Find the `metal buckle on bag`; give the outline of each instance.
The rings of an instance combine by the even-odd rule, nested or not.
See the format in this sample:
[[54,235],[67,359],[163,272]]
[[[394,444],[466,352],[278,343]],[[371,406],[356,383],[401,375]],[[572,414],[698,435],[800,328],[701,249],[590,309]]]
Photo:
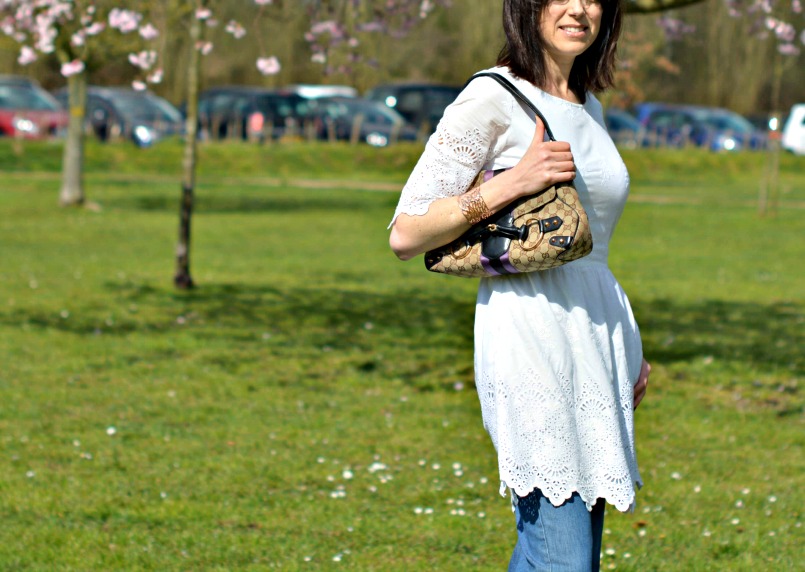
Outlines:
[[[527,247],[525,243],[525,239],[523,239],[522,249],[527,252],[537,249],[539,247],[546,232],[551,232],[557,230],[562,226],[563,222],[562,217],[555,216],[545,219],[538,219],[534,218],[528,219],[523,226],[530,228],[535,227],[539,228],[540,236],[531,247]],[[553,238],[548,242],[554,246],[563,246],[559,244]],[[529,236],[526,233],[526,238]]]
[[453,256],[458,260],[462,260],[468,256],[472,249],[472,245],[466,242],[460,248],[454,249],[452,252]]
[[[531,251],[539,247],[542,241],[543,234],[541,222],[539,219],[532,218],[525,221],[524,227],[529,229],[529,230],[533,227],[537,227],[540,233],[539,237],[536,241],[533,246],[529,247],[526,246],[525,239],[522,242],[522,249],[527,252]],[[530,235],[530,231],[526,236],[527,239]]]

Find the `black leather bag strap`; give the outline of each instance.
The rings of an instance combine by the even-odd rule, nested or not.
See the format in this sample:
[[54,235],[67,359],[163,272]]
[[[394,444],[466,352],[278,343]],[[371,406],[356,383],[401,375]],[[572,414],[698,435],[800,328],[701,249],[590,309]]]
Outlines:
[[556,141],[546,119],[531,101],[524,95],[506,78],[498,73],[490,72],[481,72],[474,75],[465,83],[464,88],[473,80],[480,77],[489,77],[495,80],[508,91],[518,100],[533,111],[537,117],[541,120],[545,128],[545,132],[551,141]]

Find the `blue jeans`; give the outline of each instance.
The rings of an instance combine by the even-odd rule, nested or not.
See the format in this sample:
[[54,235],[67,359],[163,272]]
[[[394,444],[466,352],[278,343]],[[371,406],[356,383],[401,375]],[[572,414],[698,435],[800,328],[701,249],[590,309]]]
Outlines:
[[525,497],[520,497],[515,511],[518,539],[507,572],[598,572],[600,564],[600,554],[603,529],[605,500],[599,498],[590,513],[577,493],[559,507],[555,507],[542,494],[540,490],[536,489]]

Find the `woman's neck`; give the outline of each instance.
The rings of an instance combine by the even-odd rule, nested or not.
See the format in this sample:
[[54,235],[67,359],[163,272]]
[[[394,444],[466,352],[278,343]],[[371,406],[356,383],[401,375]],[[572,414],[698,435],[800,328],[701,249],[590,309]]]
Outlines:
[[563,65],[548,57],[546,60],[546,76],[545,85],[540,86],[542,90],[556,97],[575,103],[580,103],[578,96],[572,89],[569,84],[570,73],[572,68],[573,62]]

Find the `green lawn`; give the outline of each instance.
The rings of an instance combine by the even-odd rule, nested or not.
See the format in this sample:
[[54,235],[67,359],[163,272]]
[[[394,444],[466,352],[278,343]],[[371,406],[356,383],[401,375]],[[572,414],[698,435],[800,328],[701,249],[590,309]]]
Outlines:
[[[182,147],[173,141],[145,151],[122,145],[88,147],[87,195],[101,210],[64,210],[57,207],[60,148],[52,144],[26,144],[21,150],[0,142],[0,570],[263,570],[438,571],[505,570],[515,535],[508,500],[498,497],[494,452],[482,427],[471,367],[474,281],[428,274],[419,260],[399,263],[387,248],[387,227],[400,187],[420,150],[414,146],[382,150],[306,144],[275,146],[220,145],[202,147],[192,261],[197,290],[181,293],[171,287]],[[634,515],[607,512],[603,568],[634,571],[803,570],[804,440],[803,390],[805,326],[805,158],[783,157],[779,216],[758,218],[754,204],[764,157],[750,154],[719,155],[688,151],[625,152],[634,191],[612,245],[611,264],[631,298],[654,370],[650,392],[637,414],[638,456],[645,483]]]

